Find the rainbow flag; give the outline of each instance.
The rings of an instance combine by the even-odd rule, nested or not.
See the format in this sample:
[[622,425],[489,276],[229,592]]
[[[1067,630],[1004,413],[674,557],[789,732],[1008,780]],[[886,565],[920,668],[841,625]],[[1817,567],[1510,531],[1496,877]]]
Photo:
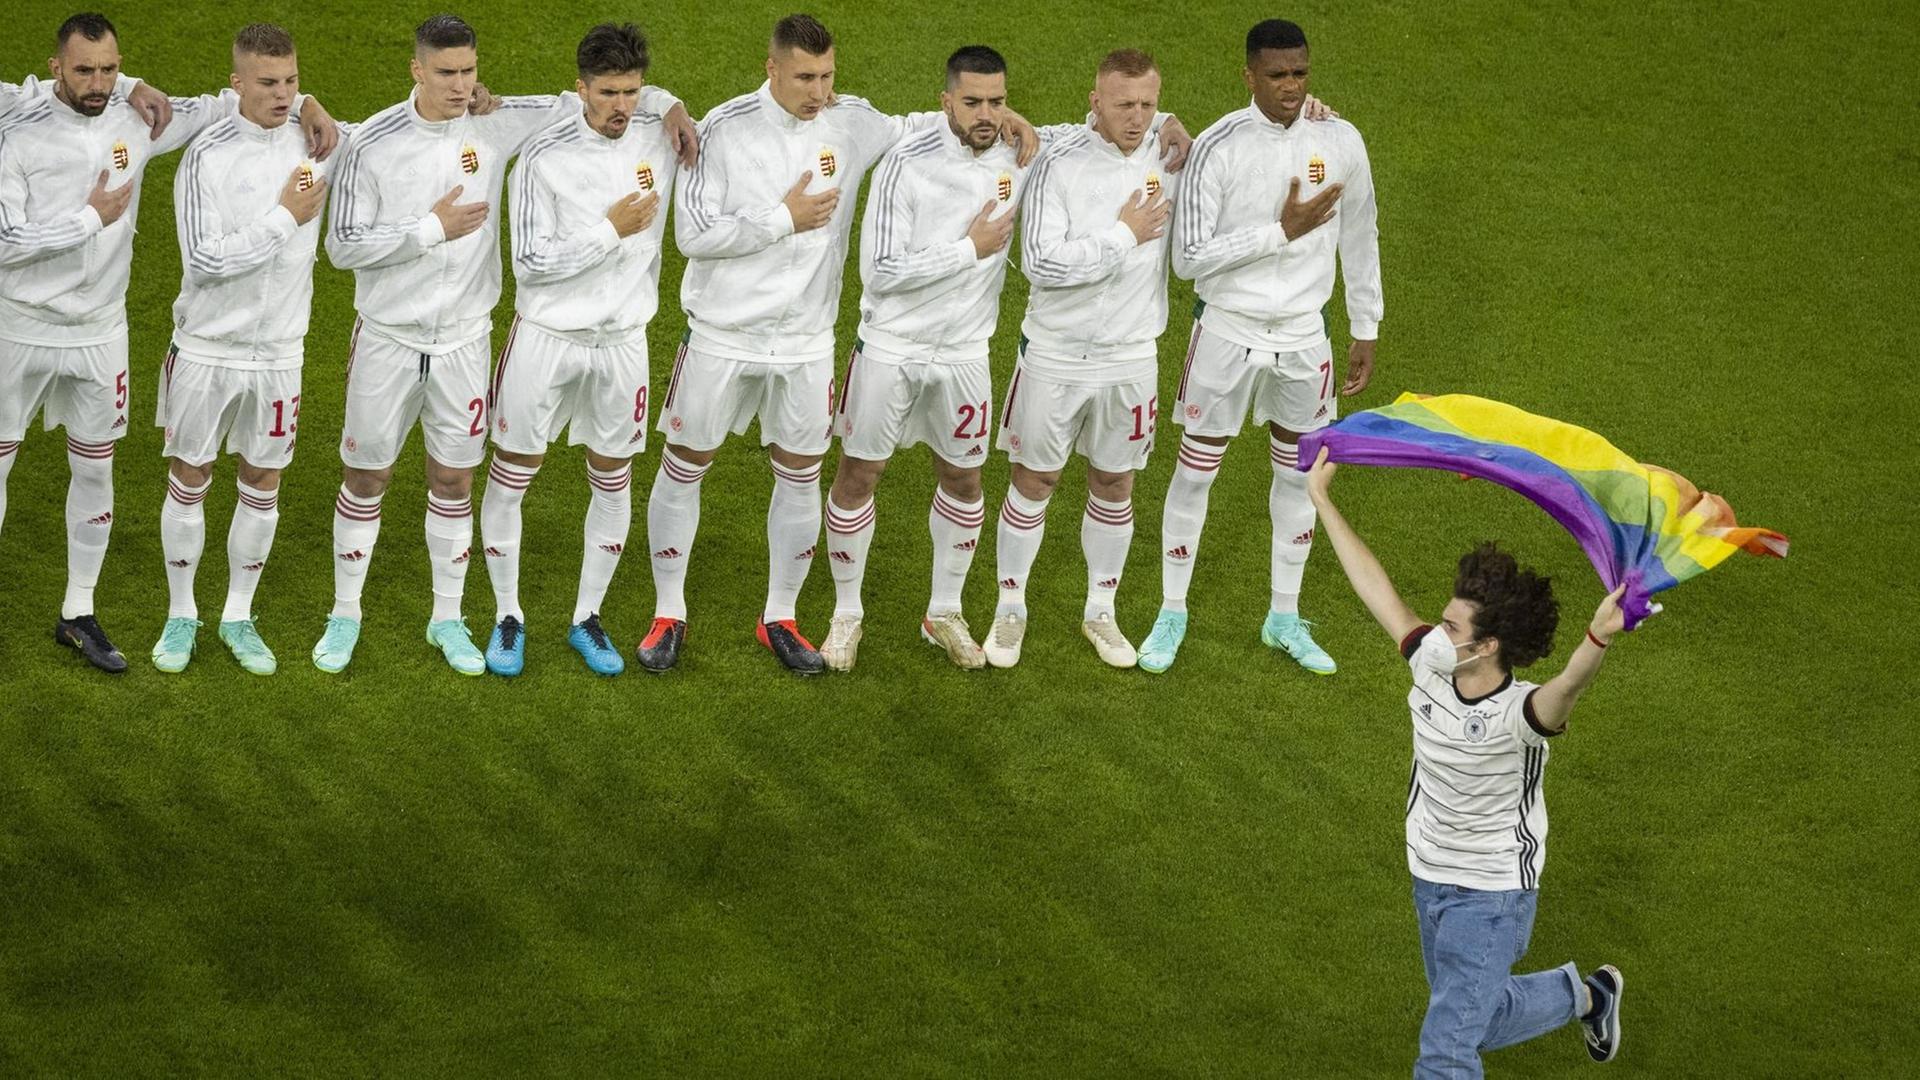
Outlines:
[[1621,603],[1628,629],[1652,612],[1651,596],[1714,567],[1736,552],[1785,558],[1789,541],[1776,531],[1737,525],[1731,507],[1719,496],[1702,492],[1678,473],[1637,462],[1593,432],[1483,398],[1458,394],[1427,397],[1407,392],[1392,405],[1355,413],[1300,439],[1299,468],[1309,468],[1323,445],[1333,462],[1439,469],[1488,480],[1523,494],[1562,524],[1578,541],[1609,590],[1627,584]]

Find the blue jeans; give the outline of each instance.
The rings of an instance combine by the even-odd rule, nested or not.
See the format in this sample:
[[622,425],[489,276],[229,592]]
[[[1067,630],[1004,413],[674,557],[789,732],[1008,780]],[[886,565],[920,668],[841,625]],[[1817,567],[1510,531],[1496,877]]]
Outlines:
[[1480,1078],[1483,1074],[1479,1053],[1528,1040],[1575,1020],[1585,1003],[1581,979],[1574,964],[1516,977],[1511,971],[1527,950],[1538,902],[1538,890],[1485,891],[1413,879],[1413,893],[1430,996],[1420,1035],[1420,1054],[1412,1074],[1417,1078]]

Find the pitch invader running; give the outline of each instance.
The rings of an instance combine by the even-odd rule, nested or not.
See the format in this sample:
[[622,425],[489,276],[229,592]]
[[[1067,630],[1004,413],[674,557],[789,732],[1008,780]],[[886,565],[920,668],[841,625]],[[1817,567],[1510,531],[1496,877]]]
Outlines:
[[1337,413],[1332,352],[1321,310],[1331,296],[1337,254],[1343,278],[1352,341],[1341,396],[1357,394],[1369,383],[1383,310],[1374,189],[1364,143],[1353,125],[1337,118],[1320,119],[1308,107],[1309,55],[1305,35],[1295,23],[1269,19],[1247,33],[1245,78],[1253,103],[1215,123],[1196,142],[1192,167],[1177,200],[1172,258],[1175,273],[1196,282],[1195,320],[1174,414],[1186,431],[1163,510],[1163,602],[1138,663],[1148,672],[1168,670],[1187,630],[1186,598],[1206,516],[1209,491],[1231,437],[1239,433],[1250,413],[1270,434],[1271,604],[1260,638],[1316,674],[1332,674],[1336,666],[1297,613],[1302,578],[1315,527],[1315,513],[1297,462],[1297,438],[1332,422]]
[[[334,265],[355,271],[357,318],[348,358],[345,420],[340,447],[344,469],[334,522],[335,602],[312,658],[322,671],[339,672],[349,664],[361,630],[361,595],[380,527],[381,503],[400,449],[417,421],[427,450],[426,540],[432,577],[433,609],[425,635],[459,674],[482,675],[486,664],[460,614],[472,535],[471,473],[484,456],[489,339],[502,279],[496,208],[508,161],[535,132],[580,110],[577,95],[506,97],[486,115],[469,114],[477,92],[477,34],[456,15],[427,19],[415,32],[412,96],[363,122],[340,166],[326,246]],[[691,149],[690,122],[673,96],[650,87],[642,104],[684,134]]]
[[227,540],[229,586],[217,633],[244,670],[265,675],[277,670],[277,659],[257,631],[251,604],[274,541],[281,473],[291,461],[301,397],[301,372],[312,297],[312,276],[329,165],[315,160],[292,119],[300,82],[294,43],[287,31],[270,23],[245,26],[233,40],[233,82],[239,112],[209,127],[186,154],[176,176],[173,201],[183,269],[180,295],[174,305],[174,335],[163,369],[155,423],[164,429],[170,478],[159,521],[170,596],[168,618],[151,655],[159,671],[180,673],[190,661],[200,626],[193,585],[206,538],[204,503],[222,440],[238,460],[238,498]]
[[997,535],[999,601],[984,651],[989,664],[1011,668],[1020,658],[1027,627],[1026,583],[1043,536],[1047,505],[1072,454],[1088,461],[1088,495],[1080,534],[1089,577],[1081,629],[1105,663],[1131,667],[1137,655],[1116,624],[1113,604],[1133,532],[1132,482],[1151,454],[1157,403],[1157,342],[1167,317],[1167,222],[1171,213],[1175,166],[1163,161],[1168,115],[1156,111],[1162,79],[1153,58],[1135,49],[1106,55],[1098,67],[1089,126],[1051,146],[1033,169],[1022,225],[1022,268],[1031,283],[1019,357],[1007,393],[998,443],[1012,461],[1012,481],[1002,506]]
[[[984,46],[967,46],[950,56],[942,105],[947,122],[902,141],[878,167],[861,231],[862,326],[843,384],[835,424],[843,452],[826,506],[829,566],[836,584],[836,609],[821,653],[829,668],[850,670],[864,631],[861,589],[875,527],[874,489],[893,452],[923,442],[932,447],[936,485],[928,518],[933,550],[932,589],[921,632],[961,668],[982,668],[986,660],[961,614],[961,596],[985,516],[980,484],[992,405],[988,344],[996,326],[1007,250],[1028,172],[999,133],[1006,105],[1006,64],[999,53]],[[1082,129],[1078,123],[1038,129],[1040,148]],[[1184,156],[1185,134],[1170,120],[1165,141]]]
[[[763,87],[724,104],[704,117],[702,159],[680,183],[675,231],[678,248],[689,258],[681,298],[690,324],[659,412],[667,446],[648,506],[648,532],[657,597],[656,620],[636,650],[643,668],[663,672],[676,664],[686,631],[685,575],[698,523],[701,479],[729,433],[742,434],[757,417],[776,480],[768,512],[769,586],[755,636],[790,669],[809,675],[824,669],[823,660],[795,625],[795,605],[817,547],[821,522],[820,463],[829,447],[833,400],[834,326],[854,200],[860,178],[877,159],[910,132],[945,122],[941,112],[888,117],[857,97],[834,97],[834,40],[825,27],[807,15],[793,15],[775,24]],[[1029,147],[1036,135],[1023,119],[1008,113],[1004,123]]]
[[648,42],[636,26],[605,24],[591,29],[576,51],[580,110],[533,136],[509,180],[517,315],[495,372],[489,408],[495,450],[481,512],[482,537],[498,612],[486,656],[489,669],[502,676],[521,673],[525,654],[524,616],[518,596],[522,501],[552,442],[567,428],[571,443],[584,446],[590,499],[585,521],[582,569],[568,641],[596,674],[615,675],[625,668],[621,650],[610,644],[598,612],[627,540],[631,518],[631,458],[646,447],[648,400],[647,326],[657,309],[665,214],[675,175],[673,143],[659,118],[637,112],[649,62]]
[[[233,92],[171,101],[173,118],[160,137],[117,89],[120,55],[116,30],[104,16],[83,13],[61,25],[53,58],[54,94],[17,109],[0,124],[0,492],[30,421],[44,409],[44,428],[65,427],[71,476],[67,499],[68,585],[54,636],[104,671],[122,673],[127,663],[95,618],[94,594],[114,518],[112,468],[115,442],[126,434],[130,395],[125,304],[142,178],[150,160],[184,146],[233,107]],[[330,152],[336,134],[324,111],[310,101],[302,119],[319,158]]]

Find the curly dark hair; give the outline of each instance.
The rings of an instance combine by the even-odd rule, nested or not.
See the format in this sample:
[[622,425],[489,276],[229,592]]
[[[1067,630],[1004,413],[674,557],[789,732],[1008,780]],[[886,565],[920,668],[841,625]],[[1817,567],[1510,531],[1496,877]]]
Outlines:
[[1505,671],[1528,666],[1551,652],[1560,613],[1550,579],[1520,567],[1515,558],[1487,540],[1460,559],[1452,594],[1475,605],[1471,623],[1475,641],[1494,636],[1499,642],[1497,661]]

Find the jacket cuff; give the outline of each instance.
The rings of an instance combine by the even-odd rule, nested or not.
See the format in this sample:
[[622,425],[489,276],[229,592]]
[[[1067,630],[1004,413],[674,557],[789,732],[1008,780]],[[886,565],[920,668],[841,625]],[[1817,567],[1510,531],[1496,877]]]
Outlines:
[[598,224],[589,232],[598,250],[604,252],[617,246],[621,239],[617,230],[612,221],[603,217]]
[[783,201],[774,205],[769,220],[769,226],[775,240],[782,239],[796,232],[795,224],[790,211]]
[[437,215],[430,212],[417,221],[414,231],[415,240],[423,247],[433,247],[445,241],[446,235]]
[[1109,230],[1108,235],[1109,239],[1118,244],[1125,250],[1137,246],[1138,242],[1131,228],[1121,221],[1116,221]]
[[284,205],[276,204],[266,216],[265,223],[284,238],[292,235],[297,229],[299,224],[293,215]]
[[1350,317],[1350,337],[1357,341],[1377,341],[1379,328],[1379,320]]

